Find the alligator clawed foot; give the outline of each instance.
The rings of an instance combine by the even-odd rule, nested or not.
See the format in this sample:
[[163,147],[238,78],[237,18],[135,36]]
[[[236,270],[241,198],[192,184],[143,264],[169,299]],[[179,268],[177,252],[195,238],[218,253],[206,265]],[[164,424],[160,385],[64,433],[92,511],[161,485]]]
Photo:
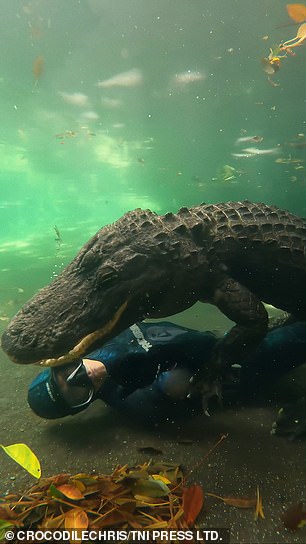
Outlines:
[[212,382],[208,382],[201,379],[197,376],[192,376],[189,381],[190,385],[190,390],[187,396],[187,398],[201,397],[203,412],[206,416],[210,417],[209,408],[209,404],[212,399],[217,400],[217,404],[220,405],[222,404],[222,390],[221,383],[216,381]]
[[306,434],[306,397],[302,397],[294,403],[286,405],[278,411],[276,421],[272,424],[271,435],[282,436],[288,437],[287,438],[292,441]]

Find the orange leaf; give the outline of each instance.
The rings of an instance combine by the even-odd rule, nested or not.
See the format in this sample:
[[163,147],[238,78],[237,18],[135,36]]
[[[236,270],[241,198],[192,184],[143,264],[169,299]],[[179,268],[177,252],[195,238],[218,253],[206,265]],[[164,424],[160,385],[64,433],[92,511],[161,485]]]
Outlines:
[[189,487],[183,488],[183,502],[184,518],[188,526],[192,526],[196,520],[202,508],[204,500],[204,496],[203,491],[201,486],[196,484]]
[[65,528],[68,529],[87,529],[88,527],[89,522],[87,514],[84,510],[81,510],[77,508],[68,511],[65,515]]
[[84,496],[81,492],[76,486],[68,484],[64,484],[62,485],[57,487],[58,492],[59,491],[66,497],[73,500],[79,500],[84,498]]
[[302,4],[287,4],[286,7],[288,14],[291,19],[297,23],[301,22],[306,21],[306,6]]

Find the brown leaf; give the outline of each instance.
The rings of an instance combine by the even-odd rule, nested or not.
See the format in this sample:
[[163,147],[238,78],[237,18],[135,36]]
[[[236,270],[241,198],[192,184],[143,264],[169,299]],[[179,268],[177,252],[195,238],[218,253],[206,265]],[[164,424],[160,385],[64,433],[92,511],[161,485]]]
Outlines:
[[68,529],[87,529],[88,527],[89,522],[87,514],[85,511],[78,508],[76,508],[69,510],[65,515],[65,528]]
[[297,23],[301,22],[306,21],[306,6],[302,4],[287,4],[286,6],[287,12],[290,18]]
[[4,504],[0,506],[0,519],[3,520],[10,520],[16,518],[16,513],[13,511],[11,509],[8,504]]
[[183,502],[184,518],[188,526],[192,526],[196,520],[202,508],[204,500],[204,496],[202,487],[196,484],[189,487],[185,487],[183,490]]
[[73,500],[79,500],[84,498],[84,496],[81,492],[76,486],[68,484],[64,484],[62,485],[57,487],[57,490],[61,493],[66,497]]
[[240,508],[244,508],[246,509],[254,507],[256,504],[256,499],[252,498],[246,498],[230,497],[226,497],[222,499],[224,503],[233,506]]
[[306,523],[306,512],[303,508],[303,504],[304,503],[300,502],[289,507],[281,516],[281,518],[286,528],[293,531],[298,529]]
[[246,508],[244,509],[252,508],[257,505],[256,504],[256,498],[242,498],[229,496],[227,497],[222,497],[212,493],[206,493],[207,496],[210,496],[218,499],[222,501],[226,504],[240,508]]

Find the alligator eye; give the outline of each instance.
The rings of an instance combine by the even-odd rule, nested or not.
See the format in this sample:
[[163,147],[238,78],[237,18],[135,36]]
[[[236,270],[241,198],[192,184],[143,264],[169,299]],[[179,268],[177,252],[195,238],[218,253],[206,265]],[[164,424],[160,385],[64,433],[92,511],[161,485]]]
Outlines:
[[104,269],[99,272],[98,275],[97,279],[97,283],[99,287],[105,287],[107,284],[107,287],[112,283],[116,281],[118,277],[118,273],[113,269],[109,268],[108,269]]

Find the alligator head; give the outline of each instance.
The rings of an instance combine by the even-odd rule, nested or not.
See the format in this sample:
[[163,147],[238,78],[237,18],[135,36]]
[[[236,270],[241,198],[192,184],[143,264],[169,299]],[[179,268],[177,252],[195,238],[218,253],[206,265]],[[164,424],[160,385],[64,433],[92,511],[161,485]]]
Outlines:
[[[50,285],[40,290],[16,315],[9,324],[2,337],[2,348],[14,362],[27,364],[48,360],[50,365],[61,364],[90,352],[104,343],[138,320],[148,317],[164,317],[178,312],[194,303],[196,299],[195,292],[188,292],[185,268],[178,265],[182,245],[175,231],[177,227],[177,215],[168,214],[162,218],[149,210],[136,210],[126,214],[113,224],[102,228],[90,241],[86,243],[75,258]],[[177,296],[183,292],[185,296]]]

